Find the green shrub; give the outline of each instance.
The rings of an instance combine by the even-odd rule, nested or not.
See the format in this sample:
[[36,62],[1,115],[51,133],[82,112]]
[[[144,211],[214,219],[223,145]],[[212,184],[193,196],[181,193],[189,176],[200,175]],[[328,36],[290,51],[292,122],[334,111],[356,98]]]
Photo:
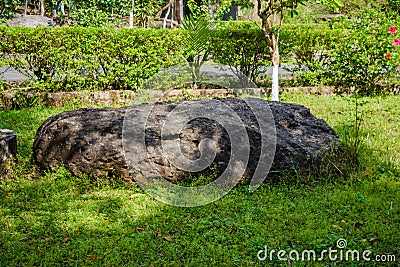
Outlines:
[[6,19],[8,19],[12,18],[13,14],[16,11],[17,7],[23,3],[23,1],[19,0],[2,0],[0,3],[0,23]]
[[356,89],[360,93],[374,93],[379,89],[378,83],[388,83],[391,78],[396,78],[396,69],[399,64],[399,56],[396,52],[398,48],[393,45],[394,38],[397,36],[389,33],[390,26],[397,26],[394,18],[372,11],[365,11],[359,16],[353,19],[349,26],[349,30],[345,31],[340,42],[335,42],[330,49],[330,57],[333,59],[324,63],[325,69],[325,76],[331,79],[332,84],[342,91],[347,92]]
[[294,61],[295,65],[306,67],[308,70],[313,71],[319,70],[321,65],[330,57],[328,52],[334,43],[340,42],[342,38],[343,30],[315,29],[304,29],[302,30],[282,30],[281,34],[280,49],[281,54],[287,62],[291,60]]
[[250,29],[222,29],[213,31],[210,44],[210,49],[213,56],[213,60],[218,63],[230,66],[233,71],[239,78],[243,78],[242,74],[254,81],[260,73],[260,67],[263,66],[270,65],[270,61],[271,59],[268,47],[266,43],[266,40],[261,30],[256,28],[252,28]]
[[[33,29],[18,27],[0,27],[0,54],[5,54],[12,58],[8,64],[29,74],[32,81],[31,85],[41,90],[52,91],[64,91],[88,89],[137,89],[150,77],[160,70],[183,62],[183,38],[188,33],[178,30],[123,29],[70,27],[54,28],[37,28]],[[237,73],[241,72],[253,79],[258,75],[259,67],[269,63],[269,55],[265,40],[260,29],[255,28],[250,29],[222,29],[212,31],[209,48],[215,62],[228,65]]]
[[301,31],[283,30],[281,34],[281,54],[291,57],[296,67],[297,77],[290,83],[297,86],[305,86],[326,85],[335,86],[338,93],[354,93],[371,94],[382,90],[382,85],[393,83],[399,81],[395,70],[400,64],[400,56],[397,52],[398,48],[393,43],[398,34],[389,34],[389,26],[398,26],[391,14],[384,14],[374,11],[365,11],[350,20],[340,22],[335,29],[328,30],[308,29]]
[[259,27],[258,22],[252,21],[235,21],[232,20],[228,21],[214,21],[213,24],[216,29],[232,29],[236,30],[241,29],[259,29]]
[[388,0],[388,7],[393,11],[399,14],[400,14],[400,0]]
[[[99,90],[118,89],[137,90],[151,77],[160,70],[184,62],[183,39],[188,32],[177,30],[126,29],[72,27],[45,28],[0,27],[0,54],[7,58],[7,64],[28,74],[32,78],[29,86],[46,91],[67,91],[92,89]],[[387,78],[396,78],[394,68],[399,65],[400,57],[393,48],[392,40],[395,36],[388,33],[388,28],[394,21],[385,18],[375,19],[372,14],[345,23],[351,30],[331,29],[281,30],[280,51],[282,64],[289,63],[297,65],[298,77],[293,83],[297,86],[334,85],[341,91],[345,91],[349,88],[355,86],[367,92],[378,83],[387,82]],[[218,27],[212,31],[208,47],[209,52],[216,63],[227,65],[241,78],[249,77],[252,81],[257,81],[264,67],[270,65],[270,55],[263,32],[253,23],[235,23],[229,22],[223,27]],[[394,56],[388,61],[385,57],[388,52]]]
[[12,28],[2,27],[0,33],[1,49],[4,54],[11,58],[10,65],[18,69],[24,69],[27,74],[35,81],[46,81],[52,78],[55,74],[58,68],[62,67],[62,63],[60,57],[61,53],[58,49],[61,40],[57,38],[55,34],[49,34],[53,31],[48,28],[40,28],[33,30],[26,28]]
[[112,19],[108,13],[101,10],[96,7],[91,7],[89,8],[85,8],[73,10],[72,11],[70,15],[71,19],[76,20],[79,26],[80,25],[86,27],[106,27],[115,26],[112,24],[119,24],[117,23],[112,23],[110,20]]
[[281,44],[280,49],[283,56],[283,60],[294,65],[292,69],[297,75],[290,83],[295,86],[315,86],[327,84],[328,82],[324,75],[327,63],[329,63],[331,58],[330,52],[335,43],[340,43],[344,30],[320,29],[288,30],[284,29],[281,33]]
[[9,62],[10,65],[29,74],[34,83],[38,88],[49,91],[91,89],[137,89],[148,78],[164,67],[179,63],[180,42],[181,34],[176,31],[157,30],[105,29],[76,27],[56,28],[37,28],[33,29],[18,27],[0,27],[0,51],[12,58]]

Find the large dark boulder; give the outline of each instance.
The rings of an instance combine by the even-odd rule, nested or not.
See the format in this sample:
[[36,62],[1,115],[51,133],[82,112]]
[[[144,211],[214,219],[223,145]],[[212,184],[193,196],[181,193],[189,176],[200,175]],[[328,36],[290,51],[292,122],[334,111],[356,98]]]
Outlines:
[[[132,181],[130,170],[143,177],[161,176],[171,181],[185,179],[188,175],[212,171],[222,173],[231,163],[235,166],[243,163],[245,168],[244,177],[251,178],[259,167],[262,170],[284,170],[296,168],[300,173],[308,174],[317,170],[323,159],[338,147],[340,143],[339,137],[325,122],[314,117],[306,107],[294,104],[270,102],[259,99],[247,99],[228,98],[215,100],[187,101],[176,103],[143,104],[120,108],[92,109],[81,109],[62,113],[50,118],[38,129],[33,147],[35,162],[42,168],[46,169],[58,166],[63,162],[76,176],[85,173],[91,176],[110,177],[121,177]],[[208,161],[207,168],[189,168],[178,166],[183,159],[176,158],[179,162],[172,162],[169,146],[176,143],[185,159],[200,165]],[[184,116],[193,113],[195,118],[190,119],[183,123],[174,117]],[[163,127],[176,128],[177,132],[164,131]],[[145,150],[141,150],[140,139],[146,144]],[[235,115],[224,113],[227,106]],[[247,134],[243,137],[239,132],[244,129]],[[273,166],[262,167],[260,163]],[[202,106],[200,113],[195,110]],[[141,125],[146,121],[146,127]]]

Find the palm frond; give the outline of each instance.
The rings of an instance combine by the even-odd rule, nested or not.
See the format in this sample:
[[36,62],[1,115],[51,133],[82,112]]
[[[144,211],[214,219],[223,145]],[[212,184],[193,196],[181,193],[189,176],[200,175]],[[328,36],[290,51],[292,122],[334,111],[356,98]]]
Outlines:
[[206,50],[208,41],[210,36],[210,22],[206,18],[202,17],[198,17],[196,18],[192,16],[187,16],[181,26],[182,29],[188,31],[189,33],[184,42],[184,48],[186,56],[197,55],[201,53]]

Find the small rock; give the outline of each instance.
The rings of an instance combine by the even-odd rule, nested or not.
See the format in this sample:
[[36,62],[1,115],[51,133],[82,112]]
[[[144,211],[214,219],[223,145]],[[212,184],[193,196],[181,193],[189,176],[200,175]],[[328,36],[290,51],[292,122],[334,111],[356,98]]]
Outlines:
[[15,132],[12,131],[7,129],[0,129],[0,177],[2,178],[7,177],[11,170],[9,165],[11,161],[16,160],[17,158],[17,138]]

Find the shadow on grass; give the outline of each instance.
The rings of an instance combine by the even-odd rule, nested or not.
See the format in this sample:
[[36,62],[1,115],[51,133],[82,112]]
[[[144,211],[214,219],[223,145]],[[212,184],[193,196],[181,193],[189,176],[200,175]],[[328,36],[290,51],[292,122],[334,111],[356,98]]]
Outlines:
[[[350,248],[363,250],[369,247],[376,253],[397,253],[396,248],[400,240],[396,230],[399,225],[400,206],[391,209],[389,204],[399,198],[399,190],[391,184],[382,185],[378,191],[375,185],[361,183],[354,185],[325,183],[309,184],[301,186],[265,184],[258,190],[250,194],[246,186],[239,186],[223,198],[206,206],[191,208],[174,207],[155,201],[134,185],[79,179],[61,167],[56,171],[48,173],[39,180],[17,182],[11,181],[2,181],[0,199],[1,208],[0,225],[0,265],[7,266],[71,265],[76,266],[122,266],[266,266],[257,257],[257,252],[267,244],[274,249],[314,249],[318,251],[335,245],[338,238],[347,238]],[[275,257],[271,264],[284,264]],[[367,243],[372,238],[380,239],[375,244]],[[336,262],[339,267],[347,264]],[[298,265],[310,266],[310,262]],[[322,266],[317,263],[311,265]]]

